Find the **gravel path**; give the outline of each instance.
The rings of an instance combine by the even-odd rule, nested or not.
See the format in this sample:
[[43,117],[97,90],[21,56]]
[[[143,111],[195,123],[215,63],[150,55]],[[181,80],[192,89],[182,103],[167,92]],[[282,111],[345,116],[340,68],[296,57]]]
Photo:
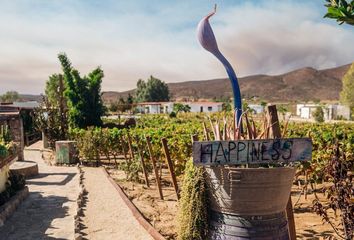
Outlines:
[[146,240],[153,239],[143,227],[138,222],[134,217],[131,212],[107,178],[101,168],[93,168],[83,167],[84,175],[84,185],[88,193],[87,198],[86,207],[84,207],[84,217],[81,218],[84,226],[83,233],[84,238],[89,239],[102,240],[106,239],[123,240]]
[[47,166],[42,160],[40,151],[29,150],[25,150],[25,159],[37,162],[39,169],[39,175],[27,180],[27,184],[30,192],[29,196],[20,206],[10,218],[6,221],[4,226],[0,228],[0,240],[22,240],[57,239],[74,239],[74,215],[76,211],[76,201],[79,191],[79,177],[77,167],[63,167]]

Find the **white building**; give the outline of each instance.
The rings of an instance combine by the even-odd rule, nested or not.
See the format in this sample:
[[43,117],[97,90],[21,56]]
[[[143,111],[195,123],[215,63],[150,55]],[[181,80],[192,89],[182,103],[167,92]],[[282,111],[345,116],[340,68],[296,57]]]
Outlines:
[[163,102],[141,102],[143,103],[138,103],[136,108],[139,113],[154,114],[161,113],[163,112],[162,103]]
[[260,114],[260,113],[264,112],[264,107],[262,105],[256,104],[249,104],[248,107],[253,110],[256,114]]
[[307,119],[311,119],[313,118],[312,114],[316,109],[318,107],[322,107],[324,112],[324,119],[327,120],[335,120],[341,118],[347,120],[351,119],[350,118],[350,111],[349,107],[337,104],[332,104],[323,106],[319,104],[297,104],[296,111],[296,115],[301,117],[302,118]]
[[[144,103],[139,103],[137,104],[137,108],[138,112],[143,113],[148,113],[152,114],[161,113],[170,113],[173,111],[173,107],[175,103],[176,102],[142,102]],[[203,112],[210,113],[215,112],[222,111],[222,103],[220,102],[177,102],[179,103],[190,106],[191,109],[190,112]]]

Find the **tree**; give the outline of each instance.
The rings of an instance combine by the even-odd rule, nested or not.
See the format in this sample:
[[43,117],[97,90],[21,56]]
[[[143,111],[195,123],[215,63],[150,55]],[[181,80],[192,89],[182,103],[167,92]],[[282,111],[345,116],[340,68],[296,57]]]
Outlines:
[[288,111],[287,107],[283,105],[279,105],[278,107],[278,111],[282,116],[283,120],[285,120],[286,114]]
[[173,110],[177,115],[179,111],[180,112],[190,112],[191,108],[190,106],[186,104],[187,105],[185,105],[181,103],[175,103],[173,106]]
[[152,76],[149,78],[146,83],[145,81],[140,79],[137,83],[136,98],[137,102],[154,102],[165,101],[169,101],[170,97],[169,94],[169,90],[167,84],[159,79],[155,78]]
[[344,76],[342,80],[343,84],[343,86],[342,90],[340,94],[340,101],[344,104],[348,106],[353,112],[354,110],[354,63],[353,63],[348,71]]
[[56,125],[60,126],[61,135],[60,133],[60,136],[62,138],[57,140],[62,140],[66,138],[68,129],[68,123],[67,114],[68,110],[67,103],[67,99],[64,94],[66,89],[63,75],[61,74],[54,74],[49,77],[49,78],[46,83],[45,93],[47,97],[47,101],[49,101],[50,105],[58,111],[57,114],[60,116],[57,118],[60,123]]
[[127,109],[125,110],[131,110],[133,107],[134,100],[133,96],[129,93],[127,99],[126,104],[127,102]]
[[127,109],[127,105],[125,101],[121,96],[118,101],[117,108],[117,110],[121,112],[122,113],[126,111]]
[[327,8],[327,14],[325,14],[324,18],[329,18],[336,19],[339,24],[348,23],[346,24],[354,25],[354,1],[352,0],[350,3],[345,0],[326,0],[327,4],[325,5]]
[[48,139],[49,147],[54,148],[55,146],[55,141],[61,140],[65,139],[65,132],[62,128],[61,120],[61,116],[57,108],[53,107],[47,96],[42,96],[43,99],[41,105],[37,108],[34,109],[34,124],[37,130],[44,132]]
[[324,122],[324,112],[322,107],[320,106],[318,106],[312,114],[313,118],[314,116],[315,121],[320,123]]
[[1,101],[7,103],[11,103],[20,99],[20,97],[17,91],[7,91],[6,93],[1,96]]
[[99,66],[86,76],[81,77],[79,71],[73,68],[66,54],[62,53],[58,55],[58,57],[63,69],[66,86],[65,95],[68,99],[69,117],[69,124],[73,127],[85,128],[89,126],[98,126],[102,125],[101,117],[104,113],[104,107],[101,98],[101,83],[104,76],[103,71]]
[[109,107],[109,110],[112,112],[117,112],[118,110],[118,102],[112,102]]

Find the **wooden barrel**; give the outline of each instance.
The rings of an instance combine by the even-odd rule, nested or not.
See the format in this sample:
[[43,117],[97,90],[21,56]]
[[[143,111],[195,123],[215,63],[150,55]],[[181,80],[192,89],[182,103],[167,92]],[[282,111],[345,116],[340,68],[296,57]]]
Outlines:
[[206,168],[208,187],[208,193],[210,201],[210,239],[273,239],[281,240],[289,239],[287,221],[284,213],[291,189],[292,182],[296,169],[287,167],[281,168],[243,168],[221,167]]

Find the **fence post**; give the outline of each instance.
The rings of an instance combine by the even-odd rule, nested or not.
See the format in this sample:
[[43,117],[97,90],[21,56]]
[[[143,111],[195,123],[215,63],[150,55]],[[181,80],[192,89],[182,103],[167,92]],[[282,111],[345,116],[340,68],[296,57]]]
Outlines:
[[147,187],[151,187],[150,186],[148,178],[148,175],[144,160],[143,151],[140,147],[139,142],[139,141],[136,137],[136,141],[138,146],[138,152],[140,156],[141,164],[142,164],[143,172],[145,179],[145,180]]
[[174,171],[173,163],[172,163],[169,151],[167,144],[167,142],[166,138],[162,138],[162,143],[168,166],[172,180],[173,185],[177,196],[178,201],[179,199],[179,192],[176,177]]
[[161,185],[160,178],[158,172],[158,170],[156,165],[155,156],[154,158],[151,142],[150,136],[149,138],[147,135],[146,140],[147,144],[150,157],[150,158],[152,162],[153,167],[156,181],[157,186],[161,200],[165,199],[163,197],[163,195]]

